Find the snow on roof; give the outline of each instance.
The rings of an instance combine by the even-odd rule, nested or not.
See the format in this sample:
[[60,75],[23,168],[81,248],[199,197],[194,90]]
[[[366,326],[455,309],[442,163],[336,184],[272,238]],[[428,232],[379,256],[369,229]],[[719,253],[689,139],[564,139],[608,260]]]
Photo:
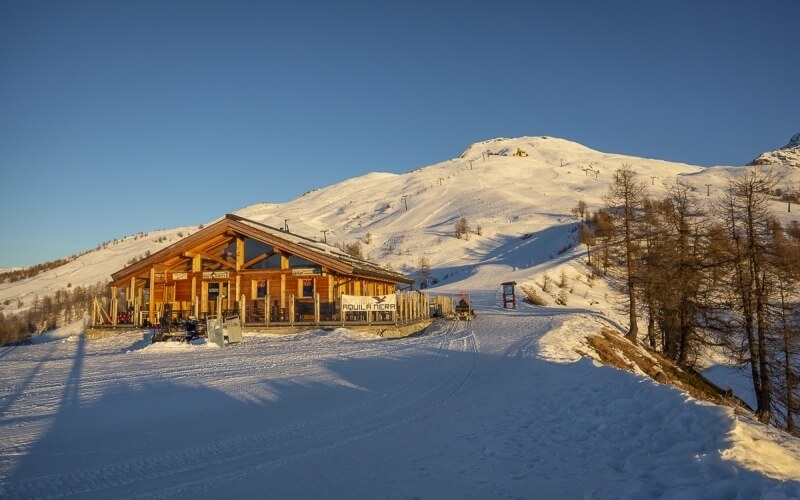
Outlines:
[[334,246],[321,242],[262,223],[233,214],[226,214],[225,218],[239,222],[259,231],[268,233],[295,245],[306,248],[316,253],[328,256],[351,266],[354,274],[392,279],[404,283],[414,282],[402,274],[388,270],[376,264],[353,256]]

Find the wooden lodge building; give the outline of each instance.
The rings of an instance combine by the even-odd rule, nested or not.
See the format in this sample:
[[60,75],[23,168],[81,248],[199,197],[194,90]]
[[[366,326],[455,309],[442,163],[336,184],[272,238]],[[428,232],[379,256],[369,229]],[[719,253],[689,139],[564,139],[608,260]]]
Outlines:
[[332,246],[235,215],[227,214],[224,218],[169,246],[112,274],[111,297],[107,313],[102,320],[104,324],[143,326],[157,324],[165,315],[174,320],[192,317],[202,319],[210,315],[239,315],[246,324],[256,325],[334,322],[342,322],[360,313],[367,322],[390,319],[374,313],[342,312],[342,296],[381,296],[394,294],[400,285],[408,285],[414,282],[405,276],[352,256]]

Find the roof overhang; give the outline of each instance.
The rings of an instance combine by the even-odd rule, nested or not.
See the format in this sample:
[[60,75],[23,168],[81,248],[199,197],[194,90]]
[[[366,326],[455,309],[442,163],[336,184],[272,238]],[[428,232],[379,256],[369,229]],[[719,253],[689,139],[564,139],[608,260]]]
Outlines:
[[206,248],[221,244],[233,237],[247,237],[270,245],[284,253],[296,256],[325,267],[335,273],[396,283],[410,284],[414,281],[401,274],[387,270],[371,262],[355,258],[332,246],[232,214],[227,214],[224,218],[112,274],[113,283],[118,283],[149,272],[151,268],[170,267],[166,263],[172,262],[199,248]]

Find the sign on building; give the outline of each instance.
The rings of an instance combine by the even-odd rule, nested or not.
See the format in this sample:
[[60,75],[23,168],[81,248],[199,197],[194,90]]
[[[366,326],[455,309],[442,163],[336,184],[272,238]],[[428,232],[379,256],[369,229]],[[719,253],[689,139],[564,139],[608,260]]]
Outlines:
[[311,268],[292,268],[292,276],[316,276],[321,274],[321,269],[313,267]]
[[203,273],[203,279],[227,279],[231,276],[228,271],[207,271]]
[[397,310],[396,301],[396,294],[373,296],[364,296],[342,295],[342,312],[393,312]]

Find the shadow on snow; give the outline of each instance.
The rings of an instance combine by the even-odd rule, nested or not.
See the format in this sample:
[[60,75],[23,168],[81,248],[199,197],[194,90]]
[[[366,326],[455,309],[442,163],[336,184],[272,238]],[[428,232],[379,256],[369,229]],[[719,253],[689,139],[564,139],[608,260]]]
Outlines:
[[[81,383],[99,364],[87,368],[85,343],[76,346],[73,364],[65,373],[62,396],[49,428],[21,455],[7,477],[0,477],[0,497],[11,498],[76,495],[90,499],[154,494],[200,498],[271,496],[277,498],[446,496],[455,498],[495,496],[565,498],[596,496],[658,497],[668,492],[700,497],[748,496],[774,487],[791,494],[800,493],[800,485],[774,481],[721,460],[718,451],[725,448],[731,424],[723,409],[690,403],[682,392],[624,372],[585,361],[557,365],[533,357],[487,354],[435,348],[418,338],[384,344],[379,356],[351,357],[338,345],[338,358],[305,360],[320,368],[311,375],[290,366],[267,367],[260,354],[236,348],[158,354],[158,363],[185,375],[172,378],[153,377],[146,370],[109,382],[95,401],[81,403]],[[17,386],[20,390],[42,370],[45,359]],[[0,423],[1,434],[13,433],[7,422],[12,415],[4,415]],[[224,367],[210,377],[196,366],[220,366]],[[251,340],[260,350],[274,346],[269,341]],[[453,340],[468,343],[470,335]]]

